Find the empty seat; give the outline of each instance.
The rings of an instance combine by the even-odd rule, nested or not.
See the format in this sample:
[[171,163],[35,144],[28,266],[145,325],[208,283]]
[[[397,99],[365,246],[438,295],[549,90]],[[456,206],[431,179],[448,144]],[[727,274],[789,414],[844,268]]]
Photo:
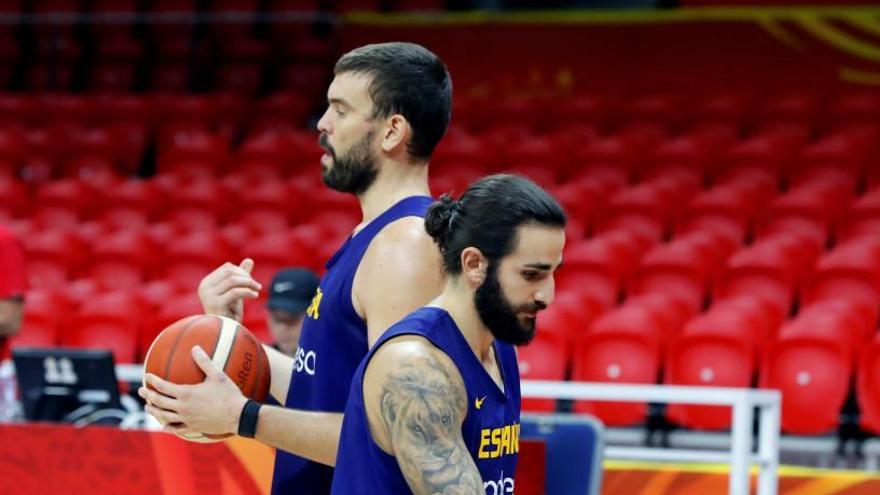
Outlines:
[[716,233],[722,236],[734,245],[741,244],[745,239],[751,227],[751,223],[755,213],[755,205],[750,201],[755,197],[749,193],[746,187],[736,184],[725,184],[704,191],[698,194],[684,209],[677,220],[676,233],[685,233],[701,230]]
[[591,322],[604,311],[604,308],[593,299],[573,290],[557,292],[554,302],[545,310],[540,312],[537,321],[537,331],[543,335],[551,335],[556,340],[567,345],[574,343],[587,331]]
[[[268,284],[279,269],[291,266],[304,266],[311,267],[327,260],[316,260],[316,254],[309,245],[303,243],[300,238],[287,231],[268,233],[249,242],[245,245],[243,254],[254,260],[254,267],[252,275],[257,281],[263,284]],[[266,295],[265,291],[262,296]]]
[[877,228],[880,224],[880,188],[875,187],[853,201],[842,218],[838,228],[837,236],[839,241],[845,241],[861,237],[879,236]]
[[22,216],[26,213],[30,201],[28,190],[24,183],[7,177],[0,177],[0,211],[4,211],[14,217]]
[[103,289],[110,290],[133,289],[142,284],[146,278],[156,267],[156,249],[144,231],[134,230],[124,230],[101,237],[93,244],[91,265],[89,271],[89,276],[98,282]]
[[223,237],[217,231],[203,231],[189,234],[176,239],[165,248],[164,259],[160,264],[159,276],[174,280],[180,287],[195,291],[201,279],[223,263],[232,258],[231,248]]
[[824,181],[816,183],[806,183],[776,198],[769,206],[766,217],[769,220],[795,217],[813,221],[822,227],[825,232],[831,232],[838,218],[851,199],[852,195],[851,185],[845,182]]
[[654,247],[646,253],[635,273],[630,289],[631,294],[640,294],[651,292],[665,293],[682,300],[695,311],[701,309],[714,273],[718,270],[714,264],[714,255],[707,244],[692,242],[687,237]]
[[75,347],[108,349],[112,351],[116,363],[131,363],[136,362],[139,325],[142,320],[142,315],[139,303],[132,295],[123,292],[97,295],[84,303],[78,312],[69,322],[62,337],[62,344]]
[[84,260],[82,244],[77,236],[70,231],[54,230],[43,230],[32,233],[24,240],[24,244],[28,266],[28,274],[31,286],[35,288],[55,288],[62,285],[81,268]]
[[738,295],[748,295],[764,298],[772,302],[783,314],[787,314],[791,307],[797,290],[799,267],[790,250],[780,243],[768,241],[756,244],[733,254],[728,261],[726,268],[721,274],[715,292],[716,296],[722,298]]
[[817,262],[813,273],[806,284],[804,300],[808,303],[824,299],[843,298],[875,304],[880,294],[880,243],[875,239],[863,239],[840,245],[820,258]]
[[598,221],[598,233],[607,232],[615,230],[623,230],[632,232],[642,238],[644,243],[655,243],[663,238],[671,222],[671,215],[674,205],[674,201],[683,200],[680,197],[676,198],[674,190],[655,183],[644,183],[624,189],[611,196]]
[[10,347],[14,348],[21,347],[52,347],[58,344],[59,338],[59,323],[61,316],[65,314],[66,308],[62,298],[52,289],[41,290],[35,289],[29,291],[25,296],[25,304],[22,325],[18,333],[10,339]]
[[828,432],[839,424],[839,414],[848,394],[853,365],[853,351],[849,339],[840,337],[846,334],[846,319],[827,313],[820,318],[813,315],[798,318],[781,327],[778,339],[771,347],[764,360],[761,372],[760,387],[780,390],[783,396],[782,407],[782,428],[784,432],[798,434],[818,434]]
[[556,282],[559,291],[575,290],[581,292],[589,292],[604,307],[611,307],[617,302],[624,282],[635,267],[628,264],[635,254],[638,247],[636,242],[631,239],[630,243],[618,242],[607,237],[598,237],[569,246],[565,253],[566,269],[557,274]]
[[[540,332],[530,344],[518,348],[518,361],[521,380],[538,380],[561,381],[565,380],[568,364],[568,354],[564,343],[557,340],[552,336]],[[522,403],[522,409],[531,412],[552,412],[556,410],[556,400],[549,398],[523,398]]]
[[[684,328],[667,355],[664,383],[683,385],[750,388],[756,367],[758,350],[759,316],[739,308],[719,306],[691,320]],[[729,427],[731,419],[730,408],[719,406],[701,406],[670,404],[667,413],[672,420],[690,427],[709,429],[721,429]]]
[[[661,326],[662,319],[649,309],[641,306],[628,306],[609,312],[595,320],[574,350],[572,380],[592,382],[653,384],[657,382],[660,368],[661,343],[665,333]],[[576,401],[575,411],[593,414],[602,419],[606,424],[618,426],[634,424],[642,420],[646,413],[646,403],[624,403]]]

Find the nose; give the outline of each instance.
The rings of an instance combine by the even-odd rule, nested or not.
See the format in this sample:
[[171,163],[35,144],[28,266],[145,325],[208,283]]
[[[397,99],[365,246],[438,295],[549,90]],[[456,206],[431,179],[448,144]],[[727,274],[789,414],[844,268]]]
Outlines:
[[322,133],[329,134],[331,130],[330,125],[330,108],[329,105],[320,119],[317,124],[317,130]]
[[550,305],[553,301],[555,297],[555,281],[553,276],[551,275],[534,295],[535,302],[545,307]]

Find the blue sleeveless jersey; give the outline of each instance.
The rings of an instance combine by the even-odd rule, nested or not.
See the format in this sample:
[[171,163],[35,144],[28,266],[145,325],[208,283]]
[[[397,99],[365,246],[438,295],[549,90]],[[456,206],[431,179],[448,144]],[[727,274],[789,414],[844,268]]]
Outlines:
[[[412,216],[423,218],[433,201],[431,197],[413,196],[402,200],[387,210],[346,241],[328,262],[316,295],[306,313],[295,358],[290,390],[285,405],[289,408],[312,411],[340,412],[344,410],[354,371],[368,352],[367,327],[352,305],[352,286],[357,269],[370,243],[384,227],[401,218]],[[330,491],[333,469],[278,449],[276,456],[271,494],[326,495]]]
[[377,349],[388,340],[401,335],[418,335],[424,337],[449,356],[456,365],[463,379],[468,401],[468,411],[462,426],[463,439],[480,472],[487,495],[514,494],[514,479],[519,447],[520,403],[520,384],[516,354],[512,345],[496,341],[493,346],[503,376],[504,392],[496,384],[472,350],[449,314],[440,308],[426,307],[414,312],[390,328],[379,340],[358,368],[352,383],[344,418],[332,490],[333,495],[407,494],[411,492],[399,467],[396,458],[383,451],[374,441],[371,435],[363,398],[363,377],[366,366]]

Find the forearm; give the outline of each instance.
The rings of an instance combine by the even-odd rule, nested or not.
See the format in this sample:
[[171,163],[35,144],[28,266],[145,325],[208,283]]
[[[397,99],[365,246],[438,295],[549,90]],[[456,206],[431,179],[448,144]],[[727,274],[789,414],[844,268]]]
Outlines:
[[271,372],[270,389],[270,393],[281,405],[285,404],[289,391],[293,369],[293,359],[290,357],[269,346],[264,344],[263,346],[269,359]]
[[343,414],[338,413],[303,411],[271,406],[264,406],[260,410],[255,439],[277,448],[325,465],[334,466],[341,432]]

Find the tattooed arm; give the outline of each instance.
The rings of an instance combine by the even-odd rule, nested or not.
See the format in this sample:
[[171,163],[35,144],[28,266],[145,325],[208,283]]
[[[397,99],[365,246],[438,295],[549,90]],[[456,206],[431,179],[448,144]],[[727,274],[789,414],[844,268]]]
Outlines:
[[473,495],[485,493],[480,474],[462,438],[461,426],[467,411],[467,402],[464,384],[459,372],[448,356],[420,337],[402,337],[390,341],[377,351],[367,368],[364,383],[364,395],[371,432],[378,445],[395,457],[408,484],[414,494]]

